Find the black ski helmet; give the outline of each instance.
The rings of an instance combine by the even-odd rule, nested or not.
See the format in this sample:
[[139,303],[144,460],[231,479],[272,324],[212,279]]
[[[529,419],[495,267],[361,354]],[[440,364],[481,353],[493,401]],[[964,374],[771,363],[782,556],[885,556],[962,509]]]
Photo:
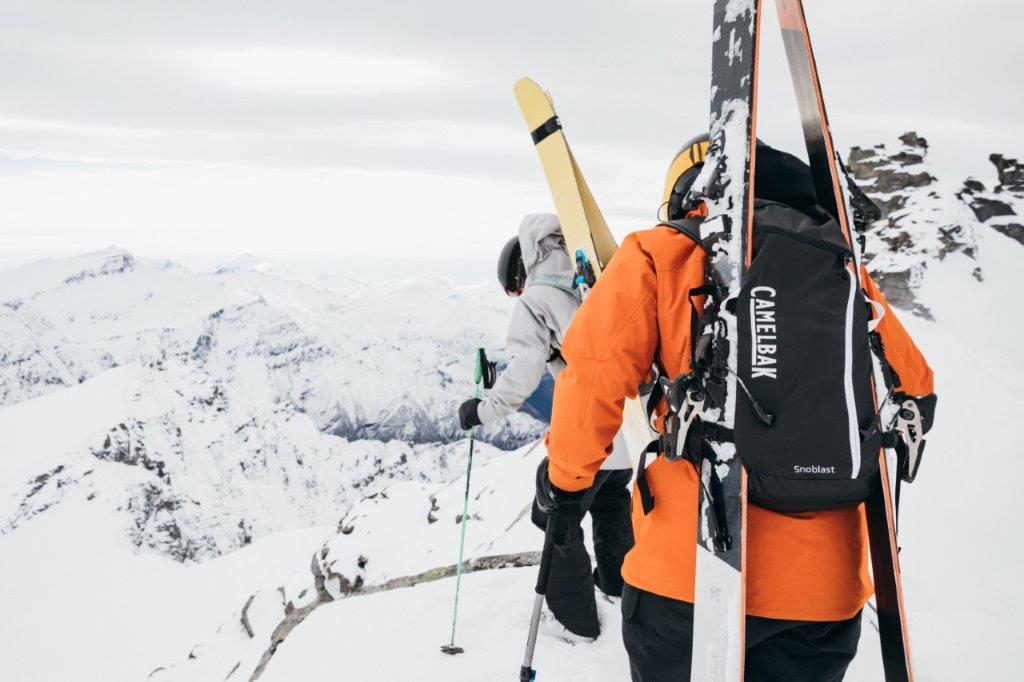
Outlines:
[[682,207],[689,191],[700,171],[709,146],[709,135],[701,134],[688,141],[675,156],[671,164],[666,178],[663,197],[663,203],[666,207],[666,220],[674,220],[685,217]]
[[[754,181],[756,197],[784,204],[803,212],[811,211],[816,202],[814,188],[809,167],[806,163],[791,154],[772,148],[758,138],[756,142],[757,156]],[[667,220],[676,220],[685,217],[683,209],[686,198],[703,165],[709,144],[709,136],[704,134],[693,138],[685,144],[673,160],[666,178],[663,199]]]
[[498,281],[508,295],[515,295],[521,292],[525,285],[526,274],[522,258],[522,251],[518,236],[509,240],[502,249],[499,256],[497,268]]

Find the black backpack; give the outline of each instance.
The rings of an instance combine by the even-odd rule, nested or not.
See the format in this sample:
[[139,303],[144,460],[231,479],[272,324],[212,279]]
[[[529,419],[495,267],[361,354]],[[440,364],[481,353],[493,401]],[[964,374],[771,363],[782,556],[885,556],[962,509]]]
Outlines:
[[[734,443],[748,474],[748,499],[757,505],[781,512],[811,511],[854,505],[865,500],[878,473],[882,432],[877,428],[872,385],[872,343],[878,343],[869,328],[871,305],[863,291],[853,255],[835,219],[813,201],[809,168],[793,156],[770,150],[785,162],[774,166],[773,185],[797,206],[762,198],[755,199],[751,263],[733,310],[737,318],[738,390],[746,394],[737,398],[733,432],[680,415],[674,424],[666,423],[666,433],[649,452],[663,451],[669,459],[699,460],[709,440]],[[712,382],[693,390],[682,376],[673,382],[662,381],[650,409],[664,394],[677,409],[688,396],[719,405]],[[691,363],[724,379],[724,357],[712,358],[698,333],[718,312],[707,308],[701,321],[695,325]],[[699,217],[662,223],[700,242]],[[645,511],[654,506],[641,464],[639,484]],[[759,146],[758,163],[773,159]],[[690,295],[708,292],[706,286]],[[759,198],[772,192],[757,191]]]

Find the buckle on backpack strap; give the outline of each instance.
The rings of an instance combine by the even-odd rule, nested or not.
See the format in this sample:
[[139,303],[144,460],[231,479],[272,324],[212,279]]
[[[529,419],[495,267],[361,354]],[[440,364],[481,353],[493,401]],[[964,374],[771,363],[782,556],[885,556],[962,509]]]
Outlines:
[[[914,400],[908,398],[900,405],[896,415],[894,429],[898,433],[906,451],[905,461],[899,468],[899,475],[906,482],[913,482],[918,472],[925,445],[923,424],[921,414],[917,404]],[[899,455],[899,447],[896,451]]]
[[695,460],[693,456],[687,456],[686,449],[687,437],[692,424],[705,413],[707,394],[700,386],[694,383],[694,374],[680,375],[673,381],[663,381],[663,388],[667,401],[667,412],[664,417],[662,433],[658,439],[658,448],[668,461],[683,459]]

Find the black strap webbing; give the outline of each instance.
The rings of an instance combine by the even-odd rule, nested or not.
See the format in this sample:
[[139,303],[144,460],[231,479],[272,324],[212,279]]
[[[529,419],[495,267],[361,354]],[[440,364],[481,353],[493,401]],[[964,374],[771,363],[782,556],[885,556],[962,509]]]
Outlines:
[[889,362],[886,356],[884,343],[880,334],[877,330],[869,333],[869,346],[878,361],[886,387],[890,392],[902,384],[898,374]]
[[660,440],[656,439],[651,441],[641,454],[636,475],[637,487],[640,495],[643,512],[645,516],[650,514],[654,507],[655,500],[645,473],[647,456],[653,452],[656,457],[660,449]]
[[[702,458],[715,458],[715,452],[708,441],[722,443],[733,442],[733,430],[715,424],[699,421],[690,426],[691,431],[688,435],[687,442],[692,436],[694,443],[700,443],[692,448],[687,459],[695,464]],[[646,476],[646,467],[647,457],[650,453],[657,456],[663,452],[662,438],[659,437],[648,444],[641,454],[637,467],[636,482],[644,515],[649,515],[655,505],[655,499]]]
[[908,466],[909,460],[909,449],[902,439],[897,437],[897,441],[894,448],[896,455],[896,467],[895,486],[893,504],[893,514],[894,534],[898,536],[899,520],[899,514],[901,487],[904,473]]
[[699,246],[701,245],[700,226],[704,218],[683,218],[681,219],[667,221],[659,224],[659,226],[664,226],[672,228],[691,239]]
[[715,287],[709,284],[706,284],[699,287],[691,288],[688,293],[688,299],[690,303],[690,339],[691,343],[690,354],[690,366],[691,372],[698,371],[700,359],[697,356],[698,343],[700,336],[703,313],[697,314],[697,308],[694,302],[694,297],[699,296],[709,296],[715,294]]
[[557,116],[553,116],[530,133],[535,146],[552,134],[562,129],[560,122]]

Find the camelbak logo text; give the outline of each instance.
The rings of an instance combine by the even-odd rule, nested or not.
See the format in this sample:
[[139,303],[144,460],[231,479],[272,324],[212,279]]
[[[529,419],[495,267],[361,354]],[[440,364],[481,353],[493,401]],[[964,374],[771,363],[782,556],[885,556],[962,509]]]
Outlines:
[[762,377],[777,379],[777,338],[775,288],[758,285],[751,290],[750,312],[751,326],[751,379]]
[[813,465],[807,466],[793,465],[794,473],[799,474],[836,474],[836,466],[827,466]]

